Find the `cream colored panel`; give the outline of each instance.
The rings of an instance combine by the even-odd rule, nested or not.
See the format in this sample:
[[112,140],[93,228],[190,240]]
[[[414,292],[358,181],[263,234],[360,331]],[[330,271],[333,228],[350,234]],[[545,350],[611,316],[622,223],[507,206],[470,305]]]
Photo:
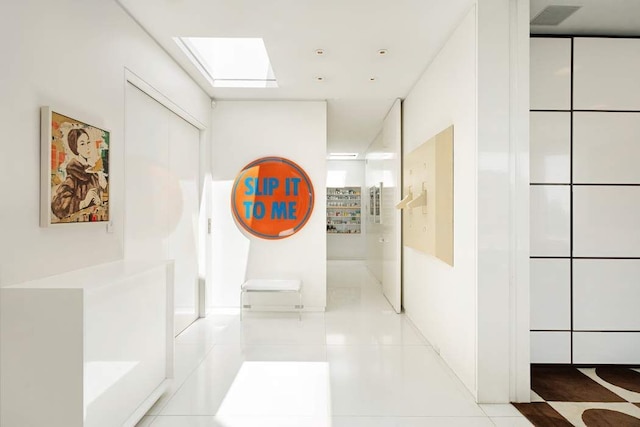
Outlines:
[[531,112],[530,117],[530,183],[570,183],[571,129],[571,117],[569,112]]
[[531,213],[530,218],[531,226],[530,243],[532,256],[570,256],[570,186],[543,186],[531,186],[530,193],[530,205]]
[[555,363],[560,364],[571,363],[571,332],[531,332],[531,363]]
[[436,205],[436,256],[452,266],[454,262],[453,235],[454,231],[453,216],[453,205],[454,207],[453,194],[454,189],[453,182],[453,127],[448,128],[436,136],[436,179],[435,183]]
[[640,40],[634,39],[580,38],[576,38],[574,42],[574,109],[616,110],[640,110],[640,85],[637,80],[640,75]]
[[531,109],[548,109],[569,110],[571,93],[571,40],[564,38],[532,38],[530,42],[530,101]]
[[622,364],[637,365],[640,358],[640,333],[635,332],[575,332],[573,335],[573,355],[574,363],[579,364]]
[[574,330],[594,330],[601,331],[612,330],[616,331],[627,330],[640,331],[640,312],[637,305],[640,300],[640,260],[575,260],[573,274]]
[[530,317],[531,321],[530,326],[531,330],[571,330],[571,284],[570,259],[531,259],[530,264],[530,272],[531,276],[530,287],[531,309]]
[[573,191],[574,197],[573,228],[574,232],[574,256],[581,257],[640,257],[640,187],[632,186],[575,186]]
[[404,244],[415,249],[435,256],[450,265],[454,263],[453,240],[453,125],[426,142],[409,154],[405,159],[403,175],[404,188],[403,201],[398,207],[404,208],[403,227],[403,234]]
[[574,116],[573,171],[575,183],[640,183],[640,169],[637,164],[640,157],[640,113],[617,113],[605,112],[601,113],[583,112],[575,112]]

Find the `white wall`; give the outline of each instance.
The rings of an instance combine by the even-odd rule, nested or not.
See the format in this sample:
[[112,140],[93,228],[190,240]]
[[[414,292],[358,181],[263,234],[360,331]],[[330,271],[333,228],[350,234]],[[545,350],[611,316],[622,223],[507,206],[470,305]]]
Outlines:
[[528,2],[517,0],[490,1],[479,1],[463,20],[403,103],[403,155],[407,154],[448,126],[454,124],[454,265],[450,266],[433,257],[407,247],[403,249],[404,305],[406,312],[480,403],[529,400],[528,347],[528,192],[528,115]]
[[[364,208],[361,208],[361,234],[327,234],[327,259],[333,260],[348,259],[362,260],[366,258],[366,221]],[[361,191],[361,206],[364,206],[365,198],[365,162],[362,160],[329,160],[327,163],[327,176],[326,187],[360,187]]]
[[471,391],[476,391],[476,354],[477,224],[476,209],[477,187],[476,84],[476,14],[474,8],[464,19],[438,55],[412,90],[403,103],[403,152],[405,156],[432,137],[452,124],[454,125],[454,267],[435,258],[405,246],[403,251],[404,295],[403,299],[406,313]]
[[[113,1],[89,0],[85,1],[67,0],[52,2],[40,0],[27,0],[3,4],[0,20],[0,34],[5,41],[0,49],[4,66],[0,71],[0,92],[4,101],[0,105],[0,116],[4,140],[0,157],[0,167],[5,177],[0,193],[0,236],[0,285],[5,285],[119,259],[123,257],[124,167],[124,115],[125,67],[135,73],[204,124],[210,121],[210,102],[208,97],[130,17]],[[87,224],[40,228],[38,220],[39,210],[40,156],[39,107],[50,104],[62,112],[111,130],[111,204],[115,232],[107,235],[106,227]]]
[[[326,102],[252,101],[220,101],[212,112],[213,146],[213,247],[213,295],[208,301],[209,306],[226,307],[239,307],[240,284],[247,278],[302,278],[305,310],[324,310],[326,303],[326,181],[327,173],[326,150]],[[276,156],[288,158],[302,167],[310,177],[315,190],[315,204],[313,213],[304,228],[292,236],[281,240],[267,240],[245,236],[233,222],[230,206],[231,184],[240,170],[251,161],[266,156]]]

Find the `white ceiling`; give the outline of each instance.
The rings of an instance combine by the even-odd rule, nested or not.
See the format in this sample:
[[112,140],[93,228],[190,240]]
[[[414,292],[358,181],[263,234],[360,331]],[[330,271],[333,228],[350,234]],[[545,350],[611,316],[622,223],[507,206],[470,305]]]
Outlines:
[[550,5],[583,6],[558,26],[531,26],[531,34],[596,35],[623,36],[640,36],[640,0],[531,0],[530,10],[532,20],[541,10]]
[[[471,6],[472,0],[117,0],[214,99],[287,99],[328,101],[328,152],[342,151],[363,153],[381,129],[382,120],[397,97],[403,99]],[[209,37],[263,37],[280,88],[249,89],[245,88],[212,88],[171,39],[176,36]],[[380,49],[388,49],[388,54],[382,57],[376,53]],[[314,53],[319,47],[326,51],[322,57]],[[316,76],[323,76],[325,81],[317,82]]]

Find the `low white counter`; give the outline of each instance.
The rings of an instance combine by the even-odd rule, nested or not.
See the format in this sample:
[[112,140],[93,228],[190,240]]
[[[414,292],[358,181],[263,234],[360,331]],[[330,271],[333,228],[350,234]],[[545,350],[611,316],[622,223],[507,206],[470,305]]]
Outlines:
[[121,261],[92,267],[0,289],[0,424],[4,427],[65,427],[88,426],[95,427],[134,426],[165,390],[168,381],[173,375],[173,263]]

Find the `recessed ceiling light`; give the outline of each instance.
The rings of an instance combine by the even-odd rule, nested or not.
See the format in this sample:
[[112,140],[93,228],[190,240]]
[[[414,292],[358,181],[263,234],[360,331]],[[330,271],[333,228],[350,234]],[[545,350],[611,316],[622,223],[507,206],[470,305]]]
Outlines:
[[379,50],[378,51],[378,55],[383,56],[387,54],[388,53],[387,49],[381,49]]
[[318,76],[319,77],[315,77],[315,80],[319,82],[320,82],[324,81],[324,77]]
[[371,81],[375,81],[376,79],[376,77],[370,77],[369,80]]
[[215,87],[278,87],[264,43],[262,38],[215,38],[193,37],[175,37],[174,40],[209,82]]
[[325,51],[322,49],[316,49],[315,51],[316,55],[320,56],[324,55]]

